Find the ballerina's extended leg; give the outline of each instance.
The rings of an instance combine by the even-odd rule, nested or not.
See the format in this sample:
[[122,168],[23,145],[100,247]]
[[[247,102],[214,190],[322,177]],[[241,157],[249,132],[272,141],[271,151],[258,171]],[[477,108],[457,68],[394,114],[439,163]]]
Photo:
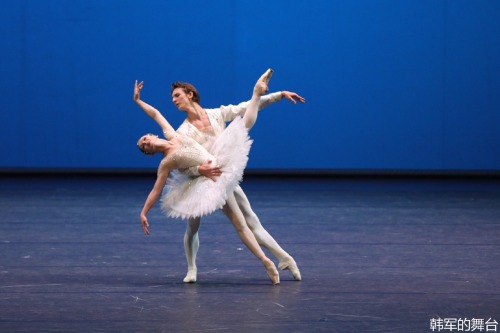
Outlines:
[[252,97],[249,103],[245,112],[244,118],[245,125],[247,129],[251,129],[255,123],[257,119],[259,103],[260,103],[260,97],[268,91],[268,84],[271,77],[273,73],[273,69],[268,69],[258,80],[254,87]]

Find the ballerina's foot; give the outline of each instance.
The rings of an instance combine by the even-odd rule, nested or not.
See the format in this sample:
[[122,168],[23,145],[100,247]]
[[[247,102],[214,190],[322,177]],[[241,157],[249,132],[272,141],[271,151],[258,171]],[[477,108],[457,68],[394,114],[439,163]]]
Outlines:
[[268,92],[268,85],[273,73],[273,69],[268,69],[258,80],[255,86],[254,87],[254,95],[261,96],[266,93]]
[[195,283],[197,279],[197,271],[195,270],[188,270],[186,277],[183,280],[184,283]]
[[266,269],[268,275],[273,285],[276,285],[280,283],[280,280],[279,273],[274,264],[270,259],[268,259],[264,261],[264,265]]
[[301,281],[301,274],[295,261],[292,257],[289,258],[279,263],[278,267],[282,270],[289,270],[296,281]]

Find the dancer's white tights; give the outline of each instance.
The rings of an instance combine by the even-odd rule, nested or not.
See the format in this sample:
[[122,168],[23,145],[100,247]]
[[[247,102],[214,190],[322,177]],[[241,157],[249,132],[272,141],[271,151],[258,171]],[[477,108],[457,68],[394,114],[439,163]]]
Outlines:
[[186,230],[184,236],[184,245],[185,253],[187,261],[188,268],[188,272],[192,271],[195,273],[197,269],[196,262],[196,257],[199,247],[199,239],[198,232],[200,225],[200,217],[196,217],[198,218],[193,218],[189,219],[187,225]]
[[264,227],[262,225],[258,217],[252,209],[249,201],[245,194],[239,185],[234,191],[234,195],[247,224],[251,230],[259,244],[263,246],[267,249],[281,262],[286,260],[290,258],[290,255],[284,250],[280,246]]
[[252,128],[255,123],[257,119],[259,103],[260,103],[260,96],[254,93],[251,99],[248,104],[243,118],[246,127],[249,131]]
[[231,193],[228,197],[227,201],[222,210],[226,216],[230,219],[238,234],[240,238],[247,247],[259,260],[263,260],[267,258],[265,254],[262,250],[257,241],[254,235],[250,229],[247,225],[245,221],[242,213],[239,208],[233,193]]
[[[281,262],[285,261],[290,258],[290,255],[284,250],[281,247],[262,225],[258,217],[252,209],[248,199],[240,186],[238,186],[234,192],[234,196],[238,205],[237,210],[241,211],[243,217],[258,243],[267,249]],[[200,244],[198,233],[200,225],[200,218],[189,218],[184,236],[184,248],[188,267],[188,271],[196,271],[196,257]],[[235,216],[241,216],[238,214],[232,214]]]
[[253,127],[257,119],[259,105],[261,96],[269,90],[267,86],[272,74],[272,70],[268,69],[258,80],[254,87],[252,97],[248,104],[243,118],[246,127],[249,131]]
[[[235,198],[233,194],[230,194],[226,203],[222,210],[227,217],[231,220],[240,238],[250,251],[260,260],[267,258],[259,245],[256,238],[246,223],[242,213],[239,208]],[[200,224],[200,218],[196,218],[194,219],[189,219],[184,237],[184,245],[188,267],[188,271],[196,270],[196,255],[199,248],[199,241],[198,232]]]

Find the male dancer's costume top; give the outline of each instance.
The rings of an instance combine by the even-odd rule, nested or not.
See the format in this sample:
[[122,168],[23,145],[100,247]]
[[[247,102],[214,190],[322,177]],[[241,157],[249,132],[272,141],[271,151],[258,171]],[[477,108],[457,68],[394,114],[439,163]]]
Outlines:
[[[248,155],[252,141],[248,136],[248,131],[245,126],[242,118],[249,102],[244,102],[237,105],[229,105],[214,109],[205,109],[214,132],[202,132],[186,120],[178,128],[177,133],[182,139],[182,146],[171,158],[175,159],[176,165],[183,173],[176,171],[172,172],[167,182],[162,199],[162,208],[167,216],[185,219],[203,216],[223,207],[227,199],[228,194],[232,193],[241,180],[248,160]],[[203,176],[198,177],[197,166],[210,159],[213,165],[219,167],[222,173],[215,181]],[[281,92],[261,96],[260,109],[281,99]],[[230,125],[226,127],[226,122],[231,121]]]

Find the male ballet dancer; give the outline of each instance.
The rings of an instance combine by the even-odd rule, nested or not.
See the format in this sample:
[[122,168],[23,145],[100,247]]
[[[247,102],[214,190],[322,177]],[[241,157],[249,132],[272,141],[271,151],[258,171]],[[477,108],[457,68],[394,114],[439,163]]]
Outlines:
[[[177,130],[178,133],[192,137],[201,144],[207,144],[215,137],[221,134],[227,123],[239,115],[243,115],[249,102],[244,102],[237,105],[222,106],[214,109],[205,109],[201,107],[199,94],[196,88],[189,83],[175,82],[172,86],[172,101],[179,110],[186,112],[187,117]],[[229,219],[239,219],[244,218],[247,224],[254,234],[259,244],[269,250],[279,261],[278,267],[282,270],[290,270],[295,280],[300,281],[302,277],[295,261],[275,240],[264,228],[250,205],[249,200],[239,185],[234,192],[238,207],[234,207],[224,212]],[[184,245],[188,267],[188,271],[184,283],[194,283],[197,279],[196,257],[199,247],[199,237],[198,233],[201,218],[193,218],[188,220],[187,226],[184,237]],[[282,91],[262,96],[259,110],[281,100],[283,97],[296,104],[296,100],[302,103],[306,100],[294,92]],[[214,179],[220,172],[216,166],[212,166],[209,161],[198,167],[191,168],[184,173],[194,176],[202,175]]]

